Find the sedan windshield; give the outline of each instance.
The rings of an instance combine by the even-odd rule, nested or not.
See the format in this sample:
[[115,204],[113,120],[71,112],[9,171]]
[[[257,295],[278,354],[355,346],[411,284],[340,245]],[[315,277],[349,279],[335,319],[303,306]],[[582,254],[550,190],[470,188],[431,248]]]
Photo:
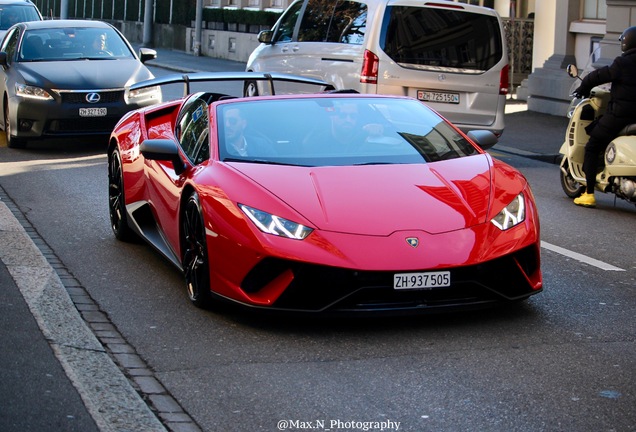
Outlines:
[[217,125],[219,133],[219,153],[222,160],[307,166],[387,164],[403,164],[433,162],[477,154],[478,150],[438,115],[416,100],[366,97],[317,97],[315,98],[242,101],[220,104],[217,109]]
[[20,62],[31,61],[59,61],[89,59],[111,59],[134,58],[132,52],[116,31],[110,28],[90,28],[78,27],[76,28],[56,28],[29,30],[23,36],[18,57]]

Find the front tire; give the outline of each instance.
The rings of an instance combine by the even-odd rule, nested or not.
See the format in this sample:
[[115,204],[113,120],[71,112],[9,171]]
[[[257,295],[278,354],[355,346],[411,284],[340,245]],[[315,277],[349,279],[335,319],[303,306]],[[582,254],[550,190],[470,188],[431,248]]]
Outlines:
[[570,198],[577,198],[585,191],[585,187],[575,180],[570,173],[567,162],[566,162],[560,170],[560,179],[562,188],[566,195]]
[[206,233],[203,216],[198,194],[195,192],[188,198],[183,215],[181,223],[182,247],[183,254],[182,261],[187,291],[190,301],[197,307],[204,309],[208,309],[211,305],[211,299],[209,269],[209,258],[207,248]]
[[123,181],[123,172],[120,154],[116,148],[109,154],[108,165],[108,183],[109,213],[112,231],[118,240],[128,242],[134,240],[136,236],[129,226],[127,216],[125,205],[125,195]]
[[10,148],[26,148],[26,142],[24,139],[20,139],[15,137],[12,137],[11,133],[9,110],[8,104],[6,101],[3,108],[4,114],[4,130],[5,130],[7,146]]

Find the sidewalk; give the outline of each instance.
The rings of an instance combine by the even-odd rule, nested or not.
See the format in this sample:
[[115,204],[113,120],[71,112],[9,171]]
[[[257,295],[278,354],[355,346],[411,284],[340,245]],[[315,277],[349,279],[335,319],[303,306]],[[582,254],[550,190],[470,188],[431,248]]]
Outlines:
[[[0,430],[4,432],[46,430],[79,430],[83,431],[128,430],[160,431],[165,430],[154,415],[130,385],[127,379],[108,357],[107,353],[82,319],[61,283],[59,277],[43,253],[42,245],[33,241],[25,230],[25,221],[0,185],[0,323]],[[506,117],[506,129],[493,151],[516,154],[554,163],[565,134],[568,119],[527,111],[525,103],[509,99]],[[180,72],[244,71],[244,63],[195,56],[179,51],[157,49],[158,58],[147,64]],[[89,364],[86,377],[69,374],[69,364]],[[97,380],[106,374],[113,375],[108,377],[109,383],[96,391]],[[179,423],[183,429],[188,423]]]

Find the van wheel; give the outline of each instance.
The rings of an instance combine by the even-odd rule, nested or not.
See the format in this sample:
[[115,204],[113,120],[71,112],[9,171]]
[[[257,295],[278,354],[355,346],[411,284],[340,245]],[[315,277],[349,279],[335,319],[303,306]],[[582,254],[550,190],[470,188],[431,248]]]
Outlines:
[[247,97],[259,96],[259,93],[256,81],[246,81],[244,85],[244,96]]

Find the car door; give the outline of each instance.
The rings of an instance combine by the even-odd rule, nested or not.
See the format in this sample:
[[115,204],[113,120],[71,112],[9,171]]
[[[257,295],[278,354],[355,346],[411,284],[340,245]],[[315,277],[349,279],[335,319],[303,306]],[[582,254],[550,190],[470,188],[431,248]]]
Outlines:
[[295,40],[296,27],[304,5],[304,1],[298,1],[290,6],[284,13],[273,29],[271,44],[262,44],[258,49],[258,56],[254,63],[250,66],[253,71],[277,72],[290,73],[293,66],[292,58],[298,48],[298,44]]
[[209,159],[209,116],[207,103],[198,94],[192,96],[183,105],[176,125],[175,138],[188,160],[188,168],[183,172],[177,175],[172,161],[146,160],[146,173],[149,179],[148,197],[155,217],[174,253],[178,250],[179,240],[179,206],[182,190],[186,180],[196,171],[196,167]]

